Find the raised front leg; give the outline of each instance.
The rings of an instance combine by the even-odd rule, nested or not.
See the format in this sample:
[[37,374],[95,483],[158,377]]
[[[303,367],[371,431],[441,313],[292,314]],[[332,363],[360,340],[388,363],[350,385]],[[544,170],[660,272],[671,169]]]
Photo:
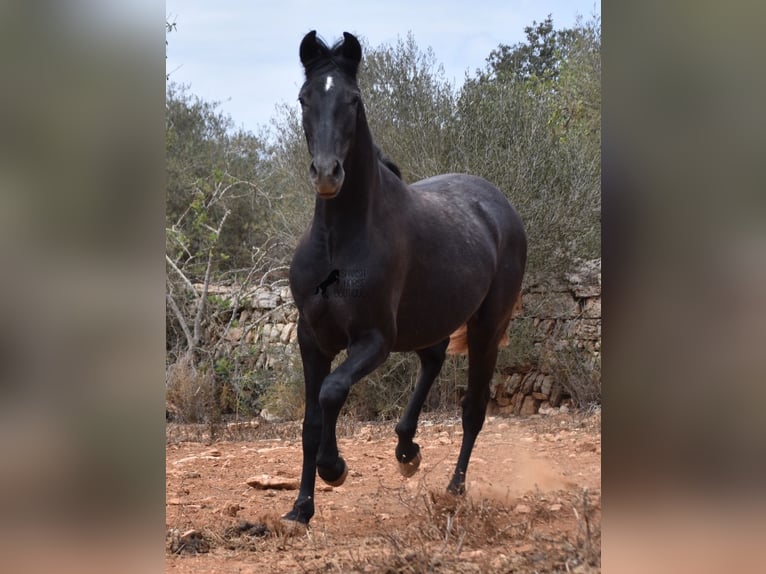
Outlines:
[[302,432],[302,440],[303,458],[301,479],[298,497],[291,511],[286,514],[283,518],[307,524],[314,514],[314,498],[317,454],[319,446],[322,422],[322,416],[319,404],[319,395],[322,382],[329,373],[332,359],[321,352],[317,346],[312,334],[303,321],[299,319],[297,332],[304,372],[305,388],[305,411]]
[[337,369],[325,378],[319,393],[319,400],[322,416],[321,439],[316,463],[319,476],[329,484],[337,486],[344,482],[347,472],[346,462],[339,456],[336,434],[336,424],[341,409],[346,400],[351,386],[382,364],[389,354],[390,346],[379,332],[370,332],[356,339],[348,348],[348,357]]
[[413,393],[405,411],[395,429],[399,440],[395,451],[400,471],[406,477],[412,476],[419,467],[421,458],[419,445],[413,441],[417,428],[419,415],[432,385],[439,373],[444,362],[449,339],[446,339],[436,345],[417,351],[421,364],[418,379]]

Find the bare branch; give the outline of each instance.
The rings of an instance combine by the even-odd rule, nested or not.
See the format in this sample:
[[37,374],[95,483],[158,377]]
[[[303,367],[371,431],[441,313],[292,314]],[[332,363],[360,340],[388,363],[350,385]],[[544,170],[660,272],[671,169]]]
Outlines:
[[[208,258],[202,292],[198,301],[197,312],[194,323],[194,338],[195,346],[201,337],[201,325],[206,303],[206,299],[209,287],[211,273],[215,250],[215,243],[209,247],[208,254]],[[227,209],[224,214],[216,231],[218,237],[222,228],[231,211]]]
[[198,296],[197,292],[190,280],[186,276],[178,267],[166,253],[166,260],[168,263],[179,276],[183,281],[186,286],[197,296]]
[[168,292],[166,294],[166,298],[180,325],[183,331],[187,341],[187,352],[192,352],[194,348],[194,340],[185,319],[172,295]]

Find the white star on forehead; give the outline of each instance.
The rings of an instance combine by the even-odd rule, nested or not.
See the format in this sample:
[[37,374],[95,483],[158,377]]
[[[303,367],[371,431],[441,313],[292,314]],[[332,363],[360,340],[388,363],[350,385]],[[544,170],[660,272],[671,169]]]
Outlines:
[[326,93],[328,91],[333,87],[334,79],[332,75],[328,75],[326,79],[326,80],[324,89]]

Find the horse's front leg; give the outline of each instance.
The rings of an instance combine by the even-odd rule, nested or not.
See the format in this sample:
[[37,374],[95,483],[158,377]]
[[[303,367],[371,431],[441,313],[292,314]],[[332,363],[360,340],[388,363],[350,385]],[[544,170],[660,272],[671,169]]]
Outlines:
[[283,518],[307,524],[314,514],[314,499],[316,468],[316,459],[319,446],[322,423],[322,415],[319,403],[319,395],[322,382],[329,373],[332,359],[321,352],[316,343],[313,335],[303,321],[299,319],[297,332],[304,373],[305,387],[305,413],[303,422],[302,437],[303,460],[300,487],[298,497],[291,511]]
[[371,332],[354,340],[348,348],[348,357],[338,368],[325,378],[319,393],[319,400],[322,416],[322,429],[318,455],[316,461],[318,474],[326,483],[337,486],[344,482],[347,474],[347,467],[345,462],[339,455],[337,444],[336,429],[337,420],[341,409],[347,398],[351,386],[373,371],[384,362],[390,351],[390,346],[380,332]]

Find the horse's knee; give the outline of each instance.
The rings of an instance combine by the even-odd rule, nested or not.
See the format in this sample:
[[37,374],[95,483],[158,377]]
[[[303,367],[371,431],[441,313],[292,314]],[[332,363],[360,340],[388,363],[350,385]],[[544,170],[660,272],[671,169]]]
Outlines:
[[339,410],[344,403],[348,395],[350,386],[344,381],[331,375],[324,380],[319,395],[319,403],[323,411],[328,411]]

